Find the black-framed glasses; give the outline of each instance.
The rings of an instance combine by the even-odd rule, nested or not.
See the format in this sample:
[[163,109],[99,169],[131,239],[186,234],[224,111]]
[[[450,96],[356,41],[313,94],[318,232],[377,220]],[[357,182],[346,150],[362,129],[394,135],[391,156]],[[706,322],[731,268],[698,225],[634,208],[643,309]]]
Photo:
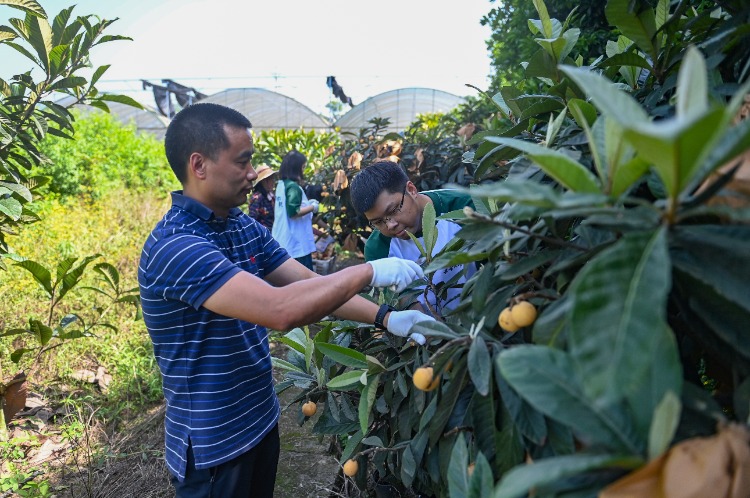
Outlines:
[[402,197],[400,204],[385,216],[379,219],[368,221],[369,226],[374,229],[378,229],[379,230],[386,226],[387,223],[402,210],[405,199],[405,194],[407,189],[407,185],[405,185],[403,190]]

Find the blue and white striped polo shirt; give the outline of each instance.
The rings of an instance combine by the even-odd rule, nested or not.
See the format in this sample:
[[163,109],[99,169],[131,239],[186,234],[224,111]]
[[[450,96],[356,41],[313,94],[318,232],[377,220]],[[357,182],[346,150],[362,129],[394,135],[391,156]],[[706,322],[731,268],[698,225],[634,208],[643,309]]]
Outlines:
[[231,210],[226,220],[217,218],[209,208],[179,192],[173,192],[171,208],[152,232],[144,245],[138,273],[144,320],[153,343],[155,355],[163,377],[163,389],[167,404],[165,425],[166,461],[169,470],[182,481],[185,475],[188,444],[192,445],[197,468],[209,468],[234,458],[252,448],[276,425],[280,410],[273,386],[271,359],[266,328],[217,314],[202,307],[205,300],[237,273],[243,270],[263,278],[289,258],[285,250],[278,245],[267,229],[238,209]]

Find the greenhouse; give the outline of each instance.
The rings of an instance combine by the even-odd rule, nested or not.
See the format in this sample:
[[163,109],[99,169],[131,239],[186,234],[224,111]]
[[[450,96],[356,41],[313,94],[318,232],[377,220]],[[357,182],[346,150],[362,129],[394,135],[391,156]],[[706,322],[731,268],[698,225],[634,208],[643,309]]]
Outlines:
[[303,128],[309,130],[325,130],[330,128],[329,124],[320,116],[303,104],[287,96],[271,91],[259,88],[239,88],[237,89],[230,89],[214,94],[200,101],[202,103],[209,102],[223,105],[239,111],[251,121],[254,130],[294,129]]
[[432,113],[445,113],[464,102],[464,98],[447,92],[428,88],[403,88],[385,92],[369,98],[354,107],[333,124],[342,131],[356,132],[360,129],[368,126],[368,121],[374,118],[388,118],[390,122],[390,131],[397,131],[404,130],[419,114]]

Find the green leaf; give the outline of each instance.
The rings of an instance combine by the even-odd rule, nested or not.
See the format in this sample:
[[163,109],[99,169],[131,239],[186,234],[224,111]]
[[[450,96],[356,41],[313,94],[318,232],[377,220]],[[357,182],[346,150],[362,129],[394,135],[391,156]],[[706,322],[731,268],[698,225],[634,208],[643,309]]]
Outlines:
[[375,375],[367,377],[367,383],[362,392],[359,402],[358,409],[358,413],[360,428],[363,434],[366,434],[368,429],[370,413],[376,397],[380,375]]
[[284,370],[295,371],[304,373],[304,370],[303,370],[297,366],[279,358],[273,357],[271,359],[274,367],[279,368]]
[[469,485],[469,498],[483,498],[491,496],[494,488],[494,479],[493,472],[488,460],[482,452],[478,452],[476,455],[474,471],[470,478]]
[[50,68],[50,62],[49,55],[53,48],[52,41],[52,29],[46,17],[42,17],[31,13],[27,13],[25,23],[27,26],[29,36],[28,41],[37,53],[38,59],[41,62],[42,68],[49,72]]
[[57,90],[80,87],[86,85],[87,82],[86,78],[81,77],[77,76],[72,76],[70,77],[62,78],[53,82],[48,89],[53,90]]
[[576,83],[590,98],[597,108],[624,126],[646,122],[650,119],[647,113],[632,96],[616,88],[613,83],[602,76],[587,69],[561,65],[560,70]]
[[453,446],[449,463],[447,479],[449,495],[452,498],[468,498],[469,490],[469,480],[467,471],[469,455],[467,445],[463,433],[459,433]]
[[427,259],[430,260],[433,253],[434,247],[437,240],[438,232],[436,224],[436,213],[433,205],[430,201],[424,207],[422,219],[422,229],[425,253],[427,255]]
[[361,430],[357,430],[346,442],[346,446],[343,451],[341,455],[340,461],[344,462],[350,458],[354,453],[356,449],[360,444],[363,438],[363,434]]
[[5,188],[17,194],[25,200],[25,201],[30,202],[33,200],[33,196],[30,190],[25,185],[18,183],[4,181],[0,181],[0,189]]
[[300,328],[295,328],[283,336],[280,340],[282,342],[301,354],[304,354],[306,349],[307,339],[305,332]]
[[12,362],[17,364],[25,353],[34,351],[34,349],[30,348],[21,348],[14,350],[11,354],[10,358]]
[[510,180],[502,181],[474,186],[470,189],[464,188],[457,188],[456,190],[471,194],[476,197],[493,199],[500,203],[511,202],[515,202],[542,207],[551,208],[556,206],[561,198],[560,194],[549,185],[530,181]]
[[111,66],[112,65],[102,65],[104,66],[99,66],[95,71],[91,79],[90,86],[93,87],[98,81],[101,77]]
[[4,26],[0,26],[0,43],[1,43],[7,40],[12,40],[16,38],[17,36],[15,32],[16,31],[14,31],[8,27]]
[[101,101],[107,101],[116,102],[131,106],[139,109],[143,109],[143,105],[138,102],[132,98],[124,95],[108,94],[102,94],[93,101],[92,100],[92,105],[96,100]]
[[0,198],[0,212],[9,218],[14,221],[18,221],[22,215],[23,207],[21,203],[17,200],[11,197],[6,197],[4,198]]
[[[652,362],[663,361],[652,356],[660,340],[660,334],[667,333],[662,326],[666,321],[666,300],[671,281],[670,264],[667,248],[666,230],[661,229],[651,233],[639,234],[625,237],[593,258],[578,274],[570,287],[569,295],[573,297],[570,319],[569,351],[589,398],[603,404],[610,404],[630,394],[653,373],[651,368]],[[640,351],[636,356],[632,351]]]
[[489,392],[491,369],[491,362],[490,355],[487,348],[487,344],[481,336],[476,336],[473,341],[469,350],[468,359],[469,374],[476,389],[482,396],[486,396]]
[[6,5],[15,8],[40,16],[47,17],[46,13],[42,7],[37,1],[33,0],[0,0],[0,5]]
[[401,462],[400,477],[403,485],[409,487],[413,482],[417,469],[417,464],[412,449],[408,446],[404,448],[402,455]]
[[625,468],[634,469],[643,464],[642,459],[624,456],[608,455],[597,455],[577,454],[551,458],[540,460],[535,463],[516,467],[504,475],[494,492],[493,498],[514,498],[526,496],[532,489],[570,477],[576,476],[592,470],[615,468]]
[[705,157],[710,150],[714,141],[723,131],[720,125],[723,120],[723,110],[718,107],[707,113],[692,120],[672,118],[653,123],[634,124],[626,128],[625,137],[636,149],[639,155],[652,163],[663,182],[670,197],[675,198],[697,177]]
[[579,99],[572,99],[568,101],[568,108],[579,126],[583,129],[587,126],[593,126],[593,125],[597,119],[597,112],[595,107],[586,101]]
[[32,334],[36,336],[37,340],[41,346],[47,345],[49,341],[53,336],[53,330],[38,320],[32,319],[29,322],[29,328]]
[[[593,193],[601,193],[596,177],[584,166],[562,153],[533,143],[511,138],[495,137],[488,137],[488,141],[512,147],[525,153],[546,173],[568,189],[578,192]],[[472,194],[476,194],[476,190],[472,190]]]
[[634,157],[628,162],[614,166],[614,174],[612,178],[612,184],[610,194],[616,197],[618,197],[627,192],[630,187],[647,173],[650,165],[647,161],[639,157]]
[[499,362],[502,375],[516,392],[537,410],[571,428],[579,439],[585,440],[589,444],[595,444],[618,451],[624,451],[630,454],[639,454],[643,445],[629,424],[619,413],[589,400],[584,393],[581,381],[574,368],[570,356],[562,351],[542,346],[522,345],[505,350],[499,356]]
[[366,355],[358,351],[331,343],[316,343],[316,348],[335,361],[342,364],[353,368],[366,369],[368,366]]
[[553,29],[552,21],[547,10],[544,0],[532,0],[535,10],[539,13],[542,28],[542,32],[546,38],[552,38],[556,36],[555,32]]
[[638,54],[631,52],[622,53],[616,54],[606,59],[598,64],[597,67],[601,68],[626,66],[642,68],[651,71],[653,70],[652,64],[649,63],[645,58]]
[[364,372],[363,370],[355,370],[346,372],[329,380],[326,385],[329,389],[336,390],[349,390],[352,388],[361,384],[360,380]]
[[608,0],[605,9],[605,15],[610,24],[614,25],[627,37],[634,41],[642,51],[650,55],[652,60],[656,60],[658,55],[653,40],[656,33],[656,23],[654,11],[646,5],[640,12],[633,12],[632,8],[635,6],[641,7],[640,3],[633,2],[630,0]]
[[34,261],[26,260],[14,264],[30,272],[36,281],[43,287],[46,292],[48,297],[52,297],[53,292],[50,272],[40,264]]
[[648,452],[649,460],[653,460],[667,450],[676,432],[680,420],[682,404],[679,397],[672,391],[667,391],[662,399],[656,407],[651,424],[649,435],[648,448]]
[[93,260],[97,259],[101,255],[98,254],[84,257],[79,265],[71,269],[72,265],[76,258],[68,258],[57,265],[57,276],[58,280],[63,284],[59,287],[57,299],[58,301],[62,298],[79,283],[87,267]]
[[689,46],[680,66],[677,84],[677,91],[676,114],[678,119],[687,118],[687,119],[704,114],[708,109],[708,86],[706,64],[704,59],[699,50],[693,46]]

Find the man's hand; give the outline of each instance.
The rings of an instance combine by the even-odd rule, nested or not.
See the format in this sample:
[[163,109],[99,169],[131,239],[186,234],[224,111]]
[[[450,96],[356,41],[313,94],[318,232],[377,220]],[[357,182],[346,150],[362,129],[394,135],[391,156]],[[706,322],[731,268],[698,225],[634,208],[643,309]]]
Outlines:
[[427,321],[435,321],[434,318],[419,311],[413,310],[407,310],[403,311],[393,311],[389,314],[386,327],[389,333],[403,337],[409,337],[420,345],[424,345],[427,340],[424,335],[414,332],[412,334],[411,330],[415,324]]
[[319,210],[319,203],[317,200],[313,199],[309,201],[309,205],[313,207],[313,213],[315,213],[317,214]]
[[394,257],[375,260],[367,263],[373,267],[373,276],[370,285],[376,287],[391,287],[397,292],[403,291],[410,283],[419,278],[423,278],[424,274],[422,268],[416,263],[412,261]]

